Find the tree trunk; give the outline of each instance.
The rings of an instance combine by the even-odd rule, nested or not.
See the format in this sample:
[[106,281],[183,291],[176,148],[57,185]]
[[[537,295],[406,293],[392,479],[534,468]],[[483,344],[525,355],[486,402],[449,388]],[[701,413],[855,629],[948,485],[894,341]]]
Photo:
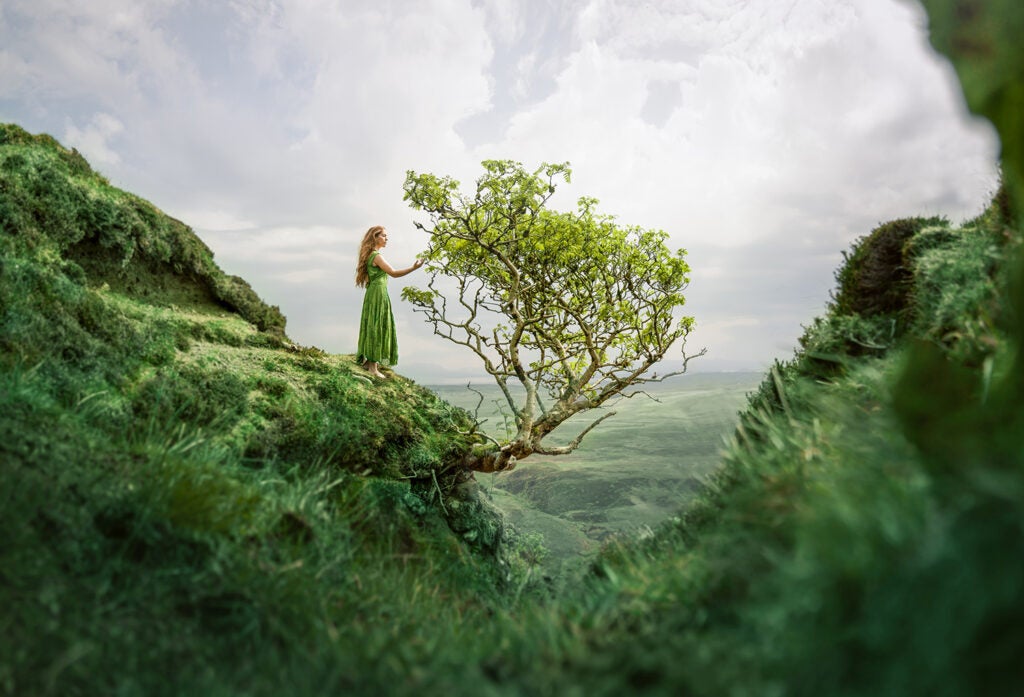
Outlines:
[[519,441],[514,441],[501,447],[482,453],[468,453],[463,463],[465,468],[476,472],[491,473],[505,471],[510,471],[515,468],[517,461],[526,458],[535,451],[526,443]]

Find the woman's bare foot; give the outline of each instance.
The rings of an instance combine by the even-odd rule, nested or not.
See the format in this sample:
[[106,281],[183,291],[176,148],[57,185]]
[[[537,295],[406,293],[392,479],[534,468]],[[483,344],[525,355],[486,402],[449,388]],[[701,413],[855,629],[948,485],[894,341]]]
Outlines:
[[384,374],[379,370],[377,362],[365,361],[362,367],[373,376],[380,379],[387,379],[387,375]]

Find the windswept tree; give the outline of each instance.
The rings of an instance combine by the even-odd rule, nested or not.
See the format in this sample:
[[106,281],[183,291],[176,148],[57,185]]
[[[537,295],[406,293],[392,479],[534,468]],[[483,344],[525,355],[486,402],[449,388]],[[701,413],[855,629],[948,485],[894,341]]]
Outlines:
[[[595,212],[596,199],[580,198],[576,213],[551,211],[545,207],[559,180],[570,181],[569,164],[545,164],[531,174],[515,161],[485,161],[473,195],[463,195],[454,179],[409,171],[403,189],[411,207],[429,214],[430,225],[416,224],[431,236],[427,252],[428,289],[405,288],[402,295],[432,324],[435,333],[475,353],[500,389],[514,418],[516,434],[504,443],[491,439],[473,452],[465,466],[483,473],[511,469],[517,461],[534,453],[554,455],[571,453],[589,431],[615,412],[608,412],[586,425],[564,446],[545,445],[544,438],[571,416],[641,392],[643,385],[684,373],[691,357],[685,353],[685,339],[694,327],[693,317],[679,316],[689,278],[684,249],[673,254],[665,245],[666,232],[618,225],[613,217]],[[681,362],[659,376],[651,370],[676,343],[683,347]]]

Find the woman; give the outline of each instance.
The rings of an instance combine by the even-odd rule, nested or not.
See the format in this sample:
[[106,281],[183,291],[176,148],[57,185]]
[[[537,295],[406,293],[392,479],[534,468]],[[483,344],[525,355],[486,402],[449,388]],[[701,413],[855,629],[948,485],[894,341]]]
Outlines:
[[411,267],[395,271],[379,253],[387,245],[387,231],[381,226],[373,226],[366,232],[360,247],[355,280],[357,286],[366,288],[361,315],[357,359],[369,373],[379,378],[387,377],[379,371],[379,364],[394,366],[398,360],[397,339],[395,325],[387,289],[387,276],[398,278],[418,269],[425,262],[418,258]]

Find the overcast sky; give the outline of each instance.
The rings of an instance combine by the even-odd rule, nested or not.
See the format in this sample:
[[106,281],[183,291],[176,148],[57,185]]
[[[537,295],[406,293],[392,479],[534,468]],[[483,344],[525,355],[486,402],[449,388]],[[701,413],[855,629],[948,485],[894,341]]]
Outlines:
[[[759,370],[791,355],[802,327],[823,311],[844,249],[881,222],[912,215],[944,215],[956,224],[981,212],[996,184],[997,139],[986,123],[969,119],[951,68],[927,44],[927,20],[919,6],[908,0],[37,0],[0,0],[0,118],[78,148],[114,185],[142,196],[195,229],[226,272],[245,277],[266,301],[283,309],[293,341],[338,353],[354,353],[362,291],[352,284],[358,240],[370,225],[384,224],[391,235],[386,257],[396,267],[407,266],[427,244],[401,194],[406,169],[452,175],[469,187],[487,158],[515,159],[532,169],[544,162],[571,162],[574,179],[556,197],[555,208],[568,209],[579,196],[593,196],[623,223],[666,230],[673,248],[684,247],[693,270],[687,308],[699,325],[687,348],[709,348],[691,370]],[[426,384],[480,373],[470,355],[440,339],[398,296],[402,285],[426,282],[420,272],[389,282],[399,328],[401,373]]]

